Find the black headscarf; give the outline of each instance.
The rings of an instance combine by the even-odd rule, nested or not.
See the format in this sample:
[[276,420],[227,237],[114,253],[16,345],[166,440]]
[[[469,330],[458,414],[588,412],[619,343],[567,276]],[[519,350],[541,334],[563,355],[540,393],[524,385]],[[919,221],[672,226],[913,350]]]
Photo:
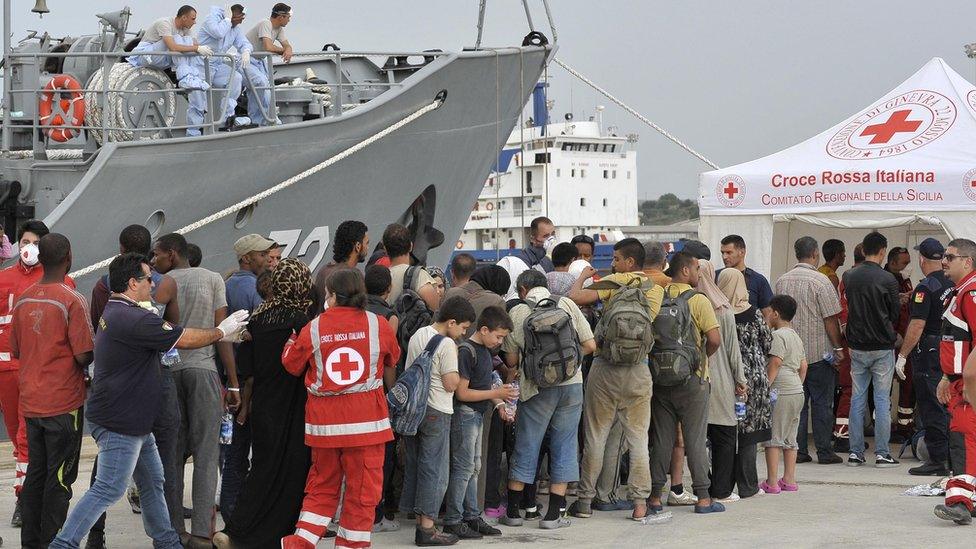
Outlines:
[[475,282],[485,289],[502,296],[506,296],[511,284],[511,278],[506,269],[497,265],[489,265],[476,270],[471,277],[471,281]]

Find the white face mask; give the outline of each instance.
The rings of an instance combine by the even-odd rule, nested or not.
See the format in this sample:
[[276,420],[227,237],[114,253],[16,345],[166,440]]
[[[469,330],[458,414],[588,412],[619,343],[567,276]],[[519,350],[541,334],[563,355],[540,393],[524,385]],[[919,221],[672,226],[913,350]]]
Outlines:
[[21,249],[20,254],[21,261],[28,266],[33,266],[37,264],[39,260],[39,250],[37,245],[32,243],[25,246]]
[[545,250],[547,255],[551,255],[552,249],[556,246],[557,242],[556,236],[553,235],[546,238],[543,244]]

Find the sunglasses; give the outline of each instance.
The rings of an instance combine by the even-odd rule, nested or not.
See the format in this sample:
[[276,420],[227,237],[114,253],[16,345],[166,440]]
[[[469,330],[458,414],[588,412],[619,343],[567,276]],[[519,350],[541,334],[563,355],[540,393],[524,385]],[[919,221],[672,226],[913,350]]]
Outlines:
[[958,258],[970,258],[973,256],[965,255],[960,255],[950,254],[946,253],[943,257],[943,260],[948,263]]

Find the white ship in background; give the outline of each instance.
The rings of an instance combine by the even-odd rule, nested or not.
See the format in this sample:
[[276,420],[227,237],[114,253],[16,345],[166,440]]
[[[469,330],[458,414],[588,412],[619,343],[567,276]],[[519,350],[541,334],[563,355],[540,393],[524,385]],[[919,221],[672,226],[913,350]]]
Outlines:
[[526,124],[513,130],[499,156],[498,166],[488,178],[455,247],[464,251],[478,251],[520,249],[528,241],[530,220],[539,216],[550,217],[557,229],[557,242],[567,242],[575,235],[586,234],[598,242],[613,242],[624,237],[619,228],[638,225],[637,174],[636,135],[619,136],[613,127],[602,129],[601,107],[597,107],[597,114],[586,121],[574,121],[572,114],[566,114],[562,123],[548,123],[550,105],[546,104],[544,83],[538,83],[533,93],[533,118]]

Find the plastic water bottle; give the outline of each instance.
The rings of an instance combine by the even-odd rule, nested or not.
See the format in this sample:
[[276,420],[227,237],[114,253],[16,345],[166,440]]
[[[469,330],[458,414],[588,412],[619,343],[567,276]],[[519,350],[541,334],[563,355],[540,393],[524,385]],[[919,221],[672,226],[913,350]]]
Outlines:
[[496,371],[492,371],[492,383],[491,385],[492,389],[496,389],[502,386],[503,382],[498,372]]
[[833,365],[835,362],[835,356],[833,352],[825,352],[822,357],[823,361],[827,363],[829,365]]
[[770,404],[772,405],[776,403],[778,396],[778,390],[776,389],[771,389],[770,392]]
[[735,413],[738,421],[745,419],[746,415],[746,395],[737,395],[735,405]]
[[[513,417],[517,409],[518,395],[514,399],[506,399],[504,407],[509,417]],[[518,381],[514,380],[511,384],[516,390],[518,393],[519,386]]]
[[180,356],[176,348],[174,348],[163,354],[161,358],[161,361],[164,366],[171,366],[179,362],[180,362]]
[[233,427],[234,417],[230,412],[225,412],[222,417],[220,428],[219,444],[224,445],[231,445],[233,438]]

